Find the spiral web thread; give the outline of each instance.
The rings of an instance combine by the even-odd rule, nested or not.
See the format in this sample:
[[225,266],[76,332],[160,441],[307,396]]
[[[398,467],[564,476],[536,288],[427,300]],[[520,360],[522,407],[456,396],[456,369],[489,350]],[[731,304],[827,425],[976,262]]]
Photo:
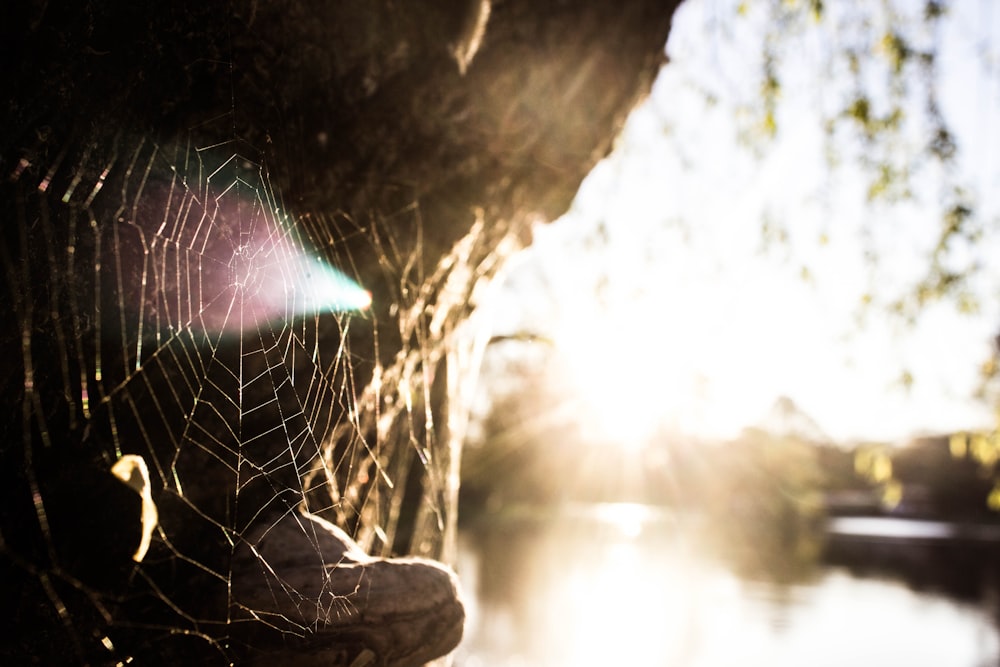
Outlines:
[[[82,657],[90,655],[83,616],[91,614],[149,636],[141,642],[155,652],[161,639],[196,636],[225,660],[227,626],[246,612],[230,598],[225,611],[206,612],[176,587],[178,578],[209,587],[232,587],[227,561],[175,537],[176,528],[197,525],[233,550],[248,526],[306,508],[347,528],[370,554],[387,555],[398,550],[447,559],[454,534],[458,454],[464,426],[461,409],[445,418],[449,394],[473,377],[483,342],[458,326],[468,316],[473,290],[489,280],[516,245],[510,226],[488,226],[481,215],[426,279],[416,278],[422,245],[401,255],[391,226],[378,221],[364,227],[343,214],[294,214],[285,208],[265,165],[243,157],[232,145],[165,147],[149,141],[128,142],[119,134],[109,148],[93,145],[73,155],[68,149],[40,169],[26,156],[7,177],[14,191],[17,244],[3,256],[21,342],[23,368],[22,455],[50,567],[35,567],[11,549],[9,556],[31,570]],[[40,458],[50,464],[68,443],[108,467],[124,455],[137,454],[147,461],[160,518],[149,553],[135,568],[130,591],[112,602],[61,566],[48,516]],[[380,325],[350,250],[360,246],[377,257],[383,277],[399,285],[393,312],[401,346],[389,364],[379,362]],[[130,625],[116,608],[153,610],[152,620]],[[275,626],[298,635],[311,630],[290,618]],[[122,656],[111,637],[99,639],[110,661]]]

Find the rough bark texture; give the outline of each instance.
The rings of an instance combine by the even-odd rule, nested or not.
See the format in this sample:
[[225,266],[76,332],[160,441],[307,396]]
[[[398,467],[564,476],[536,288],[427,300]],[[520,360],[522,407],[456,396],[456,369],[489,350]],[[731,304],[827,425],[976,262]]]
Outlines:
[[[385,667],[417,667],[452,650],[461,638],[464,612],[455,575],[439,563],[418,558],[381,559],[369,557],[340,528],[310,515],[288,515],[276,524],[251,531],[233,557],[233,599],[250,610],[269,609],[273,622],[289,633],[302,633],[302,628],[325,627],[335,646],[356,645],[369,652]],[[296,664],[330,664],[329,645],[316,642],[304,645],[295,655]],[[281,663],[287,647],[262,645],[258,637],[253,660],[262,665]]]
[[[239,510],[233,509],[233,490],[209,471],[213,459],[172,462],[146,450],[154,490],[172,485],[164,465],[188,466],[187,502],[158,498],[161,531],[152,541],[199,560],[155,560],[138,573],[130,559],[141,539],[142,500],[106,472],[123,443],[157,440],[135,413],[156,404],[156,381],[171,379],[155,360],[125,404],[81,413],[66,388],[91,385],[93,399],[129,378],[121,340],[79,314],[85,305],[100,319],[101,290],[117,289],[115,304],[139,284],[139,273],[119,275],[117,286],[88,284],[105,249],[66,245],[80,229],[109,230],[133,216],[163,217],[174,205],[147,201],[178,173],[150,168],[145,199],[134,192],[136,167],[184,160],[195,152],[209,168],[231,157],[267,165],[268,185],[316,246],[346,256],[373,295],[374,320],[391,321],[401,307],[423,304],[432,316],[436,298],[411,296],[477,218],[486,221],[488,243],[534,218],[553,219],[567,208],[583,177],[606,152],[630,109],[646,94],[660,64],[676,0],[543,2],[507,0],[458,4],[445,0],[182,2],[15,0],[0,27],[0,89],[0,220],[3,237],[0,319],[0,386],[6,407],[0,415],[0,567],[6,629],[0,663],[106,662],[114,655],[170,664],[257,655],[289,664],[297,656],[332,664],[414,664],[453,647],[461,611],[450,574],[426,561],[371,561],[337,552],[336,533],[321,526],[308,556],[327,568],[344,564],[343,576],[312,579],[298,560],[287,577],[304,577],[300,591],[388,568],[389,575],[356,580],[372,593],[367,632],[354,616],[346,629],[324,617],[301,617],[308,638],[274,629],[267,613],[293,614],[270,593],[274,571],[217,582],[210,573],[229,572],[232,555],[265,537],[200,529],[207,518],[230,528],[251,525],[238,512],[258,517],[278,492],[297,486],[279,475],[299,475],[304,461],[293,461],[259,490],[244,489]],[[261,615],[239,617],[259,629],[241,635],[212,587],[234,585]],[[393,624],[422,609],[439,630],[425,648],[385,638],[420,627]],[[389,367],[410,334],[403,327],[385,326],[373,352]],[[392,608],[392,592],[408,580],[419,589],[426,574],[430,593],[401,598],[424,606]],[[239,363],[240,350],[218,349],[214,361]],[[281,531],[302,518],[286,512],[302,495],[282,507]],[[227,652],[232,644],[260,645],[265,654]],[[156,599],[135,601],[132,591],[140,580]],[[490,13],[479,49],[473,48],[486,9]],[[178,599],[199,614],[194,621],[177,610]],[[108,628],[126,646],[108,649]],[[390,655],[404,644],[406,654],[394,662]],[[104,371],[89,355],[103,353]],[[268,429],[249,420],[242,427]]]
[[284,200],[297,210],[339,212],[363,225],[372,219],[400,219],[401,237],[410,241],[414,223],[401,209],[422,212],[426,261],[431,263],[469,227],[473,208],[484,207],[488,219],[500,221],[522,216],[556,217],[566,209],[584,175],[607,152],[628,111],[645,95],[661,63],[674,2],[496,2],[482,44],[464,77],[450,53],[471,8],[440,0],[422,3],[371,2],[127,3],[35,2],[3,42],[16,53],[4,61],[18,63],[3,89],[17,92],[8,98],[3,134],[3,165],[8,174],[25,155],[38,171],[48,167],[70,141],[109,140],[122,131],[125,143],[146,135],[162,143],[181,141],[205,146],[236,139],[235,149],[250,158],[269,157]]

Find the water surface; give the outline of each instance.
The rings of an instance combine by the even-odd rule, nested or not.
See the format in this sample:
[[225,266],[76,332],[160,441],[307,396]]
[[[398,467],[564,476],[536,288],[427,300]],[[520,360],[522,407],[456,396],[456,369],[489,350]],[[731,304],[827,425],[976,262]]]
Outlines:
[[[839,666],[980,667],[1000,664],[996,579],[975,554],[958,552],[958,560],[942,559],[927,542],[865,543],[860,551],[850,544],[839,544],[840,564],[820,561],[801,567],[773,562],[773,550],[761,549],[759,567],[736,566],[726,553],[710,554],[688,525],[666,512],[642,505],[605,504],[575,508],[544,518],[531,514],[483,521],[461,533],[459,569],[466,591],[469,616],[466,638],[456,657],[456,667],[579,667],[617,665],[688,667],[758,666],[763,667]],[[884,566],[895,549],[925,571],[920,579]],[[959,573],[968,590],[960,591],[947,583]]]

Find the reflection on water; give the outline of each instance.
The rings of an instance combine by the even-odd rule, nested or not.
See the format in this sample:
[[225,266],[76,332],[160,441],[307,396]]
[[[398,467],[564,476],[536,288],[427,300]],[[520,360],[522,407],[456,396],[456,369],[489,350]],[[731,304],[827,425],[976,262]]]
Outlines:
[[[456,667],[577,667],[619,665],[706,667],[738,665],[777,667],[810,665],[980,667],[998,664],[997,589],[993,567],[979,569],[978,588],[959,598],[925,580],[918,592],[901,580],[861,574],[851,567],[852,547],[839,545],[840,565],[818,565],[803,579],[790,581],[780,573],[736,576],[724,556],[708,557],[690,524],[651,507],[630,504],[606,504],[572,509],[544,519],[533,513],[487,520],[461,533],[459,569],[468,597],[469,620],[465,640],[456,657]],[[908,559],[933,547],[909,542],[903,547]],[[923,553],[924,569],[941,565],[932,554]],[[968,570],[972,561],[946,563]],[[883,556],[894,548],[882,544]]]

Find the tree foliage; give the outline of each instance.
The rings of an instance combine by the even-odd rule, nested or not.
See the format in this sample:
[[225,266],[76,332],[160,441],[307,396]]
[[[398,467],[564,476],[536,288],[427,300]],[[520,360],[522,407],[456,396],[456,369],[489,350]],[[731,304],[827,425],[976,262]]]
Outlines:
[[[909,204],[936,209],[937,222],[924,273],[905,292],[890,296],[888,306],[899,315],[912,321],[932,302],[951,299],[961,312],[976,312],[978,296],[970,283],[982,267],[982,260],[970,251],[987,233],[996,231],[996,222],[984,219],[991,213],[978,207],[977,194],[966,182],[969,175],[963,159],[967,158],[969,133],[960,138],[953,117],[946,113],[944,78],[954,75],[956,67],[944,58],[946,23],[970,3],[927,0],[923,3],[894,1],[825,3],[818,0],[770,0],[759,3],[739,3],[735,13],[761,39],[756,94],[742,101],[739,116],[747,119],[742,133],[747,144],[756,151],[765,151],[801,113],[801,98],[806,95],[826,138],[826,159],[831,172],[847,170],[862,174],[868,209],[873,212],[871,225],[886,226],[888,209]],[[982,48],[979,63],[963,63],[989,69],[989,49]],[[874,267],[882,255],[873,244],[867,256]],[[737,22],[734,30],[746,29]]]
[[[862,308],[881,307],[910,327],[917,325],[925,312],[935,304],[948,303],[960,314],[971,315],[995,311],[996,275],[991,273],[990,251],[1000,234],[1000,213],[977,172],[979,143],[990,139],[991,127],[971,126],[965,107],[974,99],[953,80],[990,81],[997,54],[990,27],[975,24],[992,20],[986,4],[946,0],[824,3],[820,0],[771,0],[735,5],[740,22],[758,27],[761,55],[757,72],[757,95],[746,100],[742,116],[751,120],[743,135],[748,146],[761,153],[781,138],[783,128],[799,117],[794,100],[810,87],[823,90],[812,97],[824,132],[830,174],[849,171],[862,174],[869,218],[861,229],[870,239],[922,236],[924,270],[895,293],[879,293],[885,247],[874,242],[864,251],[873,275],[871,289],[861,296]],[[981,477],[994,479],[988,507],[1000,512],[1000,479],[997,475],[996,443],[1000,441],[1000,410],[998,406],[996,428],[952,434],[952,457],[978,463]],[[858,472],[883,488],[887,505],[898,503],[906,492],[890,452],[881,447],[858,450]],[[979,399],[1000,406],[1000,336],[995,347],[981,365]],[[786,221],[768,219],[762,224],[765,237],[787,242]],[[922,231],[906,219],[931,210],[935,224]],[[972,58],[959,61],[953,52],[955,40],[973,43]],[[900,384],[907,390],[916,380],[909,370],[902,372]],[[893,220],[892,210],[904,211],[902,223]]]

